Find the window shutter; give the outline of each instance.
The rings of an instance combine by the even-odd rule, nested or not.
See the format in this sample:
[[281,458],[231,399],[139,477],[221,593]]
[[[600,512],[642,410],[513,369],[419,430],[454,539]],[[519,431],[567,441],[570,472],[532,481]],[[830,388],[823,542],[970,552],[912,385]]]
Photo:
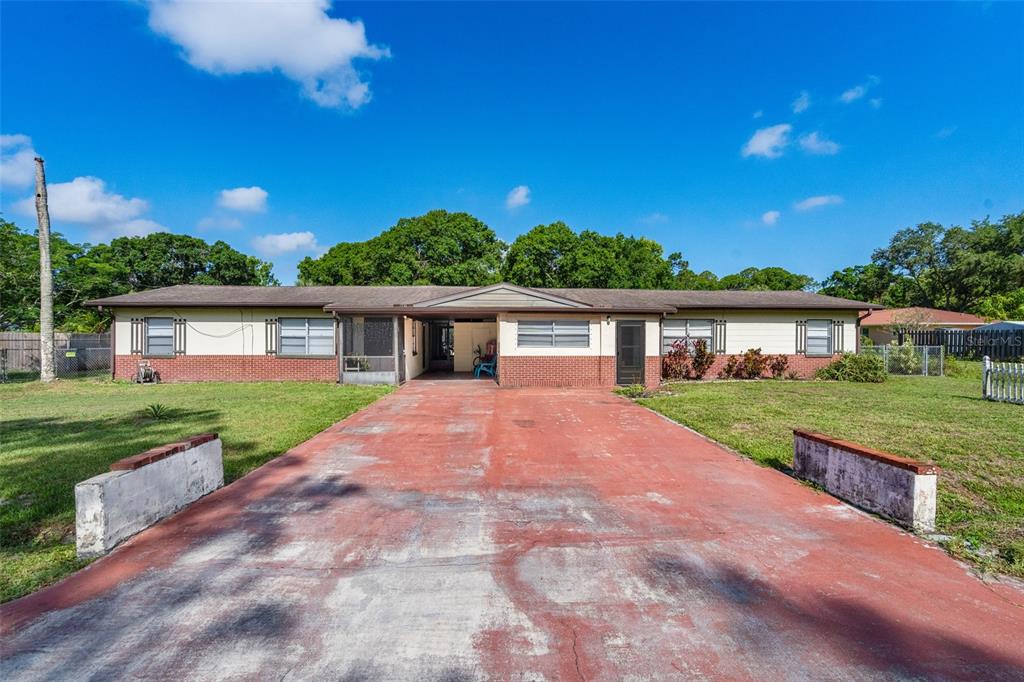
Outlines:
[[795,350],[796,354],[806,354],[806,320],[798,320],[796,323],[796,348]]
[[265,348],[268,355],[276,354],[278,349],[278,322],[276,318],[269,318],[265,320]]
[[832,332],[832,344],[830,350],[831,353],[842,353],[845,347],[844,340],[844,323],[840,320],[833,320],[832,323],[833,327]]
[[140,354],[143,352],[144,322],[142,318],[132,318],[130,329],[130,354]]
[[724,354],[726,351],[726,320],[715,320],[714,325],[714,329],[713,342],[711,351],[716,354]]
[[180,318],[174,320],[173,327],[173,351],[175,355],[182,355],[186,353],[186,323],[185,319]]

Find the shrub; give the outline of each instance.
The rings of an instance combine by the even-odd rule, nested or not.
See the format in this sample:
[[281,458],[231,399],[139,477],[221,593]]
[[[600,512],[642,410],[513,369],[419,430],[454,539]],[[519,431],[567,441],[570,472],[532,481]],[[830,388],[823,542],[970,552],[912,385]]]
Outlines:
[[173,416],[171,408],[164,404],[158,403],[148,404],[145,410],[147,416],[155,420],[162,420],[169,419]]
[[781,355],[770,356],[770,359],[768,363],[768,368],[773,378],[779,379],[784,376],[788,367],[788,356],[779,354]]
[[763,355],[760,348],[749,349],[744,353],[740,367],[740,373],[736,375],[736,378],[756,379],[762,377],[769,361],[769,357]]
[[648,394],[645,386],[638,384],[633,384],[616,388],[614,392],[619,395],[632,399],[643,397]]
[[980,380],[982,376],[982,367],[980,362],[960,359],[950,356],[946,356],[944,360],[944,374],[949,377],[968,378]]
[[909,375],[920,374],[922,366],[922,359],[913,342],[908,336],[901,345],[894,341],[890,344],[888,357],[889,367],[889,371],[895,374],[907,374]]
[[794,369],[789,369],[785,374],[785,378],[791,380],[797,380],[801,378],[798,371]]
[[710,351],[706,340],[701,339],[694,342],[694,350],[692,360],[692,373],[694,378],[698,380],[702,379],[710,368],[714,361],[715,357],[714,353]]
[[739,360],[738,356],[732,355],[727,358],[726,364],[720,369],[718,376],[720,378],[731,378],[737,373],[737,369],[739,365]]
[[876,355],[859,355],[851,353],[846,353],[828,365],[817,370],[814,377],[823,380],[829,380],[874,383],[881,383],[887,381],[887,375],[882,358]]
[[690,354],[684,339],[677,339],[672,343],[669,351],[664,354],[662,361],[662,378],[670,380],[681,380],[689,377],[690,371]]

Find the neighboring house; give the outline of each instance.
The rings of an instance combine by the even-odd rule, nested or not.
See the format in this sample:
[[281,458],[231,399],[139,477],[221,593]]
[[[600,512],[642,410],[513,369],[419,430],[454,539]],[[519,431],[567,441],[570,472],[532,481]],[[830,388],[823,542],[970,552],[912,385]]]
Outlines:
[[1024,321],[1009,321],[998,321],[982,325],[976,328],[976,331],[1011,331],[1024,330]]
[[113,377],[132,378],[140,360],[147,360],[165,381],[227,381],[300,380],[351,383],[401,383],[426,371],[470,371],[477,349],[485,355],[490,347],[498,359],[498,382],[504,386],[607,386],[638,383],[654,386],[660,382],[661,355],[676,338],[705,339],[718,357],[708,376],[714,376],[728,356],[759,347],[763,353],[787,355],[792,369],[806,377],[841,352],[857,350],[858,313],[874,305],[805,292],[566,289],[534,289],[505,284],[488,286],[260,287],[182,285],[90,301],[90,305],[114,310]]
[[887,344],[897,339],[896,330],[902,328],[927,330],[950,329],[973,329],[985,324],[985,320],[971,314],[921,307],[910,307],[874,310],[861,317],[860,322],[861,333],[877,345]]

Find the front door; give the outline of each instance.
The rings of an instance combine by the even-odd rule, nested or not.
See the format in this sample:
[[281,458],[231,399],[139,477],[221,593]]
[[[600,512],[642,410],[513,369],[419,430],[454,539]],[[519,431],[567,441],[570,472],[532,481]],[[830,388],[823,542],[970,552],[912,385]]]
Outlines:
[[620,385],[643,384],[645,380],[644,374],[645,356],[645,325],[643,321],[616,321],[616,383]]

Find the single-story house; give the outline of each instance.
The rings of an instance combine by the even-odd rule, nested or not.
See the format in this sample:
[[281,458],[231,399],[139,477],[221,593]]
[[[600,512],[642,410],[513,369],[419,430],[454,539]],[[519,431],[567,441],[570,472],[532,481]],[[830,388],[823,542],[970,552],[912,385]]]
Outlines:
[[857,350],[859,313],[875,305],[800,291],[696,291],[527,288],[503,283],[480,287],[450,286],[305,286],[281,287],[180,285],[95,300],[88,304],[114,311],[112,376],[123,380],[135,376],[140,361],[146,360],[167,381],[237,381],[300,380],[351,383],[400,383],[426,372],[469,372],[478,353],[497,357],[497,381],[503,386],[608,386],[639,383],[654,386],[660,382],[661,357],[675,339],[704,339],[717,357],[708,375],[713,377],[728,357],[759,347],[763,353],[788,355],[790,368],[806,377],[840,353]]
[[930,330],[949,329],[973,329],[985,324],[985,320],[972,314],[922,307],[908,307],[872,310],[860,318],[861,333],[877,345],[883,345],[897,339],[897,330],[901,328]]
[[1024,321],[1012,320],[1006,320],[1004,321],[996,321],[985,324],[975,328],[976,331],[1011,331],[1024,330]]

